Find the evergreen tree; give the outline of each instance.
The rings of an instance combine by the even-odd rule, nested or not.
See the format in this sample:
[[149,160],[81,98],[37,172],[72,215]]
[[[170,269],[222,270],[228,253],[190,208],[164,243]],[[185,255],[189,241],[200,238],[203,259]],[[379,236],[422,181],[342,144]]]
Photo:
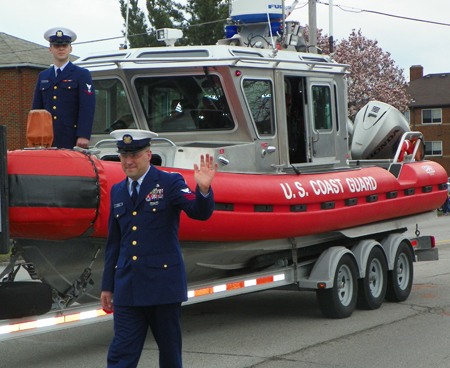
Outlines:
[[228,1],[224,0],[188,0],[188,3],[186,7],[186,13],[190,15],[189,25],[185,32],[188,40],[189,44],[204,45],[209,45],[216,44],[217,41],[224,38],[224,28],[229,12],[229,8]]
[[[183,12],[184,6],[172,0],[147,0],[146,4],[147,8],[150,25],[149,31],[151,34],[152,44],[149,46],[165,46],[164,42],[157,41],[156,36],[156,30],[163,28],[181,28],[186,25],[185,17]],[[180,40],[176,42],[180,45],[187,43],[186,41]]]
[[[157,41],[156,34],[156,29],[167,28],[179,28],[183,29],[184,37],[175,44],[179,45],[196,44],[214,44],[220,39],[224,38],[224,31],[225,21],[228,16],[229,9],[228,0],[189,0],[185,6],[172,0],[147,0],[146,5],[148,16],[148,23],[147,25],[145,13],[137,6],[138,0],[130,0],[128,35],[131,47],[160,46],[166,46],[163,42]],[[119,0],[122,17],[126,20],[126,4],[127,0]]]
[[[150,46],[152,41],[151,37],[148,33],[147,24],[146,25],[145,15],[137,5],[138,0],[130,0],[129,5],[130,5],[128,17],[128,40],[131,48]],[[126,24],[127,0],[119,0],[120,4],[120,8],[121,14],[124,19],[124,28],[126,28]]]

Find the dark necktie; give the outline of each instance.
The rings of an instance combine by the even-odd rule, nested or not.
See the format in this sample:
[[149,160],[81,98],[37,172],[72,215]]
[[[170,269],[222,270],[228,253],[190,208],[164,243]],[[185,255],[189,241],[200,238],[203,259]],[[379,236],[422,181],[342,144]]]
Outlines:
[[132,194],[131,198],[134,205],[135,204],[137,199],[138,194],[137,191],[137,185],[139,184],[138,181],[133,181],[132,184]]
[[61,70],[59,67],[56,71],[56,77],[58,77],[61,72]]

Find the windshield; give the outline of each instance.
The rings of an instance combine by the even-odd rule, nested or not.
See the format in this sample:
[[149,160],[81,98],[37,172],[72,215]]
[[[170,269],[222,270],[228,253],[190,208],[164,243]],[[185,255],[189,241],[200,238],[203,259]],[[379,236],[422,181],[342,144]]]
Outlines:
[[136,128],[136,127],[124,87],[121,81],[117,79],[105,79],[103,80],[95,80],[96,105],[92,133],[106,133],[117,129]]
[[134,83],[140,102],[145,113],[150,130],[157,132],[186,131],[231,130],[235,127],[219,78],[214,75],[202,75],[200,76],[173,76],[137,78]]

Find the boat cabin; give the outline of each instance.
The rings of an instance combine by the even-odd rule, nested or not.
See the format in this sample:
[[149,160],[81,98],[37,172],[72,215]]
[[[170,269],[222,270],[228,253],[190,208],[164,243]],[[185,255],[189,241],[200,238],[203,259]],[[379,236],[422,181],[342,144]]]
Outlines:
[[333,170],[348,167],[347,102],[345,76],[348,66],[338,64],[327,56],[287,50],[242,47],[231,44],[221,44],[210,46],[200,46],[130,49],[106,54],[93,54],[78,60],[77,64],[90,70],[96,90],[96,110],[91,141],[100,150],[99,157],[105,160],[118,160],[113,143],[108,141],[110,131],[125,128],[149,129],[160,135],[152,143],[153,163],[160,166],[192,169],[200,154],[209,153],[221,164],[219,170],[224,172],[273,173],[292,173]]

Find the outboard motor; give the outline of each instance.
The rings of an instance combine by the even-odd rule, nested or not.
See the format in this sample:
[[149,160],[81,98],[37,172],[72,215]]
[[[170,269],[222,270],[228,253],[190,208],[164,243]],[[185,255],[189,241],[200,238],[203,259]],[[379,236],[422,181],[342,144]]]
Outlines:
[[353,134],[351,142],[351,154],[353,160],[364,159],[390,159],[394,157],[399,141],[404,133],[410,131],[409,123],[401,112],[389,104],[377,101],[371,101],[359,111],[356,116],[353,128]]

